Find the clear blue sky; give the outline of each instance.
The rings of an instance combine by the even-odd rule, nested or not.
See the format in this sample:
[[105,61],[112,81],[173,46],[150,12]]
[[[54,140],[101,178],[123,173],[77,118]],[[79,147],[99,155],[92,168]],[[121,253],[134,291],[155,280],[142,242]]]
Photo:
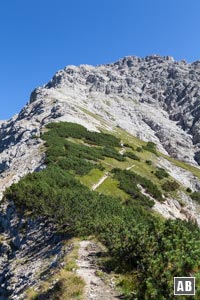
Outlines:
[[5,0],[0,3],[0,97],[1,108],[0,113],[0,119],[5,119],[10,117],[21,109],[28,100],[31,92],[34,88],[47,82],[56,71],[69,64],[98,64],[112,62],[126,55],[146,56],[152,54],[169,55],[174,56],[176,60],[185,59],[190,62],[200,59],[200,0],[194,0],[64,0]]

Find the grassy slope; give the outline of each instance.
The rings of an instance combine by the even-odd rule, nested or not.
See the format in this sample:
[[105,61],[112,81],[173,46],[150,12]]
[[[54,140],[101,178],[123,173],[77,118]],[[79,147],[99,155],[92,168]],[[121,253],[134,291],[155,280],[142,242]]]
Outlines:
[[[158,155],[163,157],[169,161],[176,166],[177,166],[190,172],[200,179],[200,168],[193,166],[185,162],[177,160],[160,152],[158,152]],[[126,141],[132,146],[138,147],[137,146],[141,147],[146,144],[145,142],[129,134],[124,130],[120,129],[117,128],[116,131],[115,135],[119,137],[126,142]],[[147,152],[149,151],[145,151],[137,154],[140,158],[152,160],[154,162],[156,161],[156,157],[154,154]]]
[[186,170],[190,172],[194,175],[200,179],[200,170],[199,168],[186,163],[187,162],[180,161],[166,155],[162,154],[161,154],[162,156],[176,166]]
[[[119,137],[124,144],[129,144],[131,147],[124,147],[125,150],[132,152],[140,158],[140,162],[127,157],[125,161],[119,161],[113,158],[107,157],[103,160],[101,162],[105,169],[105,171],[101,171],[97,169],[91,170],[87,175],[81,176],[77,176],[83,184],[90,188],[99,181],[106,171],[110,172],[113,168],[117,168],[124,169],[131,167],[131,170],[137,173],[142,176],[149,178],[152,182],[158,185],[162,189],[161,185],[168,180],[174,181],[172,177],[165,178],[161,180],[155,176],[157,155],[153,153],[146,150],[142,150],[141,152],[136,151],[137,147],[142,147],[146,145],[146,142],[142,141],[139,139],[129,134],[125,131],[119,128],[115,128],[117,129],[113,132],[115,136]],[[117,195],[123,199],[126,199],[127,194],[118,188],[118,181],[112,178],[112,175],[110,174],[109,178],[104,181],[97,189],[98,193],[103,193],[109,195]],[[200,178],[200,170],[183,162],[174,159],[162,154],[163,153],[157,153],[167,159],[172,163],[177,166],[181,167],[191,172],[195,175]],[[70,138],[70,141],[80,144],[83,142],[81,140],[75,139]],[[148,160],[152,161],[152,165],[149,165],[145,162]],[[170,192],[171,196],[176,196],[176,193]],[[181,185],[180,190],[185,190]],[[118,152],[123,148],[117,148]]]
[[[154,154],[148,151],[145,150],[141,152],[134,151],[141,160],[140,162],[136,161],[133,162],[134,166],[132,170],[137,173],[143,176],[147,177],[151,180],[156,184],[160,185],[161,183],[163,184],[166,180],[167,179],[160,180],[153,174],[151,173],[155,171],[156,163],[157,165],[156,160],[157,156]],[[120,138],[123,142],[123,143],[127,143],[132,147],[135,149],[138,147],[142,147],[146,145],[146,142],[143,141],[136,137],[135,137],[128,133],[124,130],[120,128],[116,128],[112,131],[115,136]],[[177,160],[160,152],[157,152],[159,157],[160,156],[161,156],[169,161],[173,165],[188,171],[192,173],[195,176],[200,179],[200,168],[191,165],[185,162]],[[152,166],[147,165],[145,162],[147,160],[151,160],[152,162]],[[185,186],[180,186],[179,190],[185,190]],[[176,196],[176,193],[173,192],[169,194],[173,195],[171,196]],[[173,178],[169,176],[170,179],[173,180]],[[123,168],[125,167],[121,165],[122,169]],[[131,160],[128,161],[131,163]],[[120,167],[119,164],[118,167]]]
[[101,193],[113,196],[118,198],[118,197],[122,199],[123,201],[127,199],[128,197],[128,195],[118,187],[119,183],[118,181],[110,177],[108,177],[97,189],[96,191],[100,193]]
[[[109,173],[114,167],[125,169],[128,167],[133,166],[131,170],[137,173],[142,176],[149,178],[153,183],[159,186],[162,192],[166,194],[161,187],[163,183],[169,179],[173,181],[174,179],[170,177],[166,179],[159,180],[154,174],[156,169],[156,155],[150,152],[146,151],[138,152],[134,151],[135,153],[141,160],[140,162],[132,160],[128,158],[125,162],[120,162],[114,159],[110,158],[105,158],[102,162],[102,164]],[[116,127],[113,130],[112,134],[120,138],[123,143],[128,143],[134,150],[138,147],[143,147],[147,143],[128,133],[124,130],[120,128]],[[97,190],[97,192],[102,193],[109,195],[113,194],[118,195],[123,199],[125,199],[127,195],[122,191],[118,187],[118,182],[110,177],[105,180]],[[81,177],[77,176],[83,184],[90,188],[99,181],[101,177],[104,173],[99,170],[94,169],[90,171],[90,173],[86,175]],[[193,174],[200,179],[200,169],[190,165],[186,163],[172,158],[159,152],[158,151],[158,155],[163,157],[169,161],[176,166],[189,171]],[[100,116],[87,110],[86,108],[80,107],[82,111],[98,121],[103,126],[100,126],[99,130],[109,133],[110,124]],[[177,192],[173,192],[167,193],[171,196],[178,199]],[[76,139],[75,143],[84,144],[80,139]],[[151,160],[153,165],[148,165],[145,160]],[[180,186],[179,190],[185,191],[186,187]],[[131,149],[127,148],[126,150],[128,151]]]
[[[136,137],[135,137],[124,130],[120,128],[113,128],[113,135],[115,135],[123,140],[124,143],[128,143],[133,146],[137,147],[141,147],[145,145],[146,143],[138,138]],[[199,178],[200,180],[200,168],[195,167],[188,164],[182,161],[179,161],[175,159],[163,154],[164,153],[158,153],[165,158],[175,165],[179,167],[189,171]],[[81,110],[85,113],[89,115],[100,122],[103,126],[108,127],[109,125],[106,121],[102,119],[102,117],[95,114],[91,112],[86,109],[80,107]],[[150,155],[147,155],[147,159],[152,159],[148,156]],[[101,128],[100,127],[101,130],[106,131],[105,129]],[[145,158],[145,154],[143,154],[143,158]]]
[[[146,145],[146,143],[138,138],[130,134],[124,130],[120,128],[113,128],[113,132],[112,134],[118,137],[125,143],[127,143],[136,148],[139,147]],[[160,152],[158,152],[158,154],[166,159],[176,166],[177,166],[190,172],[200,179],[200,168],[193,166],[182,161],[177,160],[164,154]],[[81,109],[87,114],[88,114],[95,119],[96,119],[101,122],[103,126],[109,126],[109,125],[106,121],[102,119],[102,117],[90,112],[85,109]],[[155,161],[156,156],[152,154],[145,151],[146,152],[138,153],[137,155],[145,160],[150,160]],[[134,170],[140,172],[141,175],[145,175],[146,168],[142,169],[139,168],[142,167],[141,163],[139,167],[137,170],[137,168]],[[101,128],[100,129],[106,132],[109,132]]]
[[[104,175],[106,171],[110,172],[114,168],[126,169],[127,168],[132,167],[131,170],[132,170],[140,175],[147,177],[153,181],[156,184],[160,185],[160,180],[151,172],[155,172],[156,168],[155,166],[150,166],[144,162],[148,159],[156,158],[157,156],[147,151],[142,152],[144,153],[139,153],[135,151],[131,151],[138,155],[141,159],[141,161],[137,161],[126,157],[126,161],[119,161],[113,158],[107,157],[100,162],[105,167],[105,171],[101,171],[97,169],[91,170],[87,175],[81,176],[76,177],[80,179],[81,183],[85,185],[90,188],[100,180]],[[98,192],[121,197],[122,199],[126,199],[127,194],[118,188],[118,181],[112,178],[112,174],[110,174],[108,179],[103,182],[97,190]],[[70,138],[70,140],[76,143],[77,141]],[[131,150],[129,148],[125,147],[127,150]],[[117,149],[120,151],[120,148]],[[145,160],[144,159],[145,156]]]

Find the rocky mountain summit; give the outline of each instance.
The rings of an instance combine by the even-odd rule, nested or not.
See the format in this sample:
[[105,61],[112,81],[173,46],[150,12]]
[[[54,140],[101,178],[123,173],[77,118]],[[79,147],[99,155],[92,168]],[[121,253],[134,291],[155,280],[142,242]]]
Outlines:
[[[200,77],[200,61],[188,64],[184,61],[176,62],[170,57],[163,57],[154,55],[143,58],[129,56],[111,64],[96,66],[82,65],[78,66],[69,66],[57,72],[47,84],[34,90],[31,95],[30,100],[20,113],[8,121],[0,124],[0,149],[1,153],[0,160],[0,171],[3,178],[8,175],[14,180],[26,173],[35,170],[42,162],[42,153],[36,154],[41,143],[40,139],[34,139],[35,135],[39,137],[41,128],[47,123],[55,120],[70,121],[81,124],[92,130],[97,130],[102,126],[110,130],[117,126],[138,137],[143,140],[155,142],[159,150],[176,158],[197,165],[200,161],[200,125],[199,121],[200,89],[199,85]],[[1,183],[3,187],[10,183],[11,178]]]
[[[120,128],[143,140],[155,142],[158,149],[165,154],[196,166],[200,165],[200,61],[189,64],[184,61],[177,62],[171,57],[163,57],[155,55],[143,58],[129,56],[111,64],[95,66],[86,65],[74,66],[69,66],[57,72],[47,84],[34,90],[27,105],[16,115],[10,120],[0,122],[0,197],[6,188],[26,174],[44,168],[44,160],[45,156],[43,142],[40,138],[41,133],[49,122],[65,121],[78,123],[86,127],[90,130],[98,130],[102,128],[114,132],[116,128]],[[51,264],[55,255],[62,256],[62,249],[57,249],[53,241],[57,239],[53,225],[45,220],[33,222],[31,220],[25,221],[24,216],[17,213],[14,206],[4,203],[1,209],[0,220],[3,239],[1,246],[2,257],[1,262],[2,277],[0,275],[0,299],[13,299],[23,299],[22,291],[26,287],[19,284],[19,279],[24,278],[29,286],[35,282],[34,275],[42,263],[42,258],[37,262],[33,253],[35,261],[31,277],[26,276],[31,263],[25,256],[37,247],[46,258],[41,245],[33,236],[37,230],[39,238],[46,232],[45,246],[46,254],[53,245],[56,249],[48,263]],[[193,203],[188,195],[183,193],[179,195],[187,207],[183,208],[175,199],[168,199],[162,203],[155,203],[155,209],[167,218],[179,218],[189,220],[196,220],[200,225],[199,207]],[[200,180],[192,173],[172,164],[163,158],[159,158],[158,165],[165,168],[170,174],[174,178],[186,187],[196,190],[200,190]],[[20,260],[24,258],[27,263],[24,267],[25,271],[14,262],[14,257]],[[20,231],[23,224],[27,228],[25,237]],[[12,247],[6,242],[12,240]]]
[[96,67],[84,65],[79,67],[69,66],[62,70],[56,73],[52,80],[45,86],[36,90],[32,93],[30,102],[38,101],[44,97],[65,101],[70,105],[74,105],[88,109],[89,111],[100,115],[111,124],[120,126],[143,139],[149,140],[153,140],[159,145],[161,149],[165,149],[170,155],[187,160],[191,162],[198,161],[198,149],[200,140],[199,117],[199,99],[200,93],[199,89],[200,63],[196,62],[188,65],[185,61],[176,62],[170,57],[150,56],[143,59],[136,57],[126,57],[113,64],[101,65]]

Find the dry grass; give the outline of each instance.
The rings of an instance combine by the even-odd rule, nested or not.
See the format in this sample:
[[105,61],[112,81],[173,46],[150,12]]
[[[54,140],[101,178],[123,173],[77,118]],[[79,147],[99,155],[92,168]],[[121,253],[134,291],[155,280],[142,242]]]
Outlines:
[[65,269],[67,271],[75,271],[77,268],[76,260],[78,259],[78,255],[79,247],[78,242],[79,240],[75,238],[74,238],[70,240],[71,241],[67,243],[67,246],[73,245],[73,250],[65,256],[64,260],[65,264],[64,270]]
[[27,290],[26,295],[26,300],[83,300],[84,289],[85,283],[80,277],[76,275],[76,268],[77,270],[76,260],[78,257],[78,245],[76,240],[70,240],[67,244],[73,244],[73,249],[65,256],[64,261],[64,267],[61,269],[56,271],[53,276],[52,276],[46,281],[42,281],[40,285],[38,290],[31,288]]

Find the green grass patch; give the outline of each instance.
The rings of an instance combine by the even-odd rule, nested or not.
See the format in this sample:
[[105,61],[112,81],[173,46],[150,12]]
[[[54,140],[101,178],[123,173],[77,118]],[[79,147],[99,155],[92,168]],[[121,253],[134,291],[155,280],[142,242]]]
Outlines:
[[94,185],[92,184],[96,184],[101,178],[105,173],[105,171],[101,171],[98,169],[92,169],[87,175],[79,177],[81,183],[90,188]]
[[111,178],[113,177],[108,177],[96,190],[97,192],[112,196],[117,198],[121,198],[124,202],[127,198],[129,198],[128,194],[123,191],[124,190],[119,189],[119,182],[115,179]]
[[200,192],[195,192],[191,193],[191,198],[196,201],[200,203]]
[[116,168],[118,167],[122,169],[125,169],[130,166],[134,164],[135,161],[131,159],[127,158],[126,159],[125,161],[119,161],[115,159],[110,157],[106,157],[103,161],[101,161],[102,164],[106,169],[111,170],[112,168]]
[[128,133],[124,130],[122,128],[118,128],[116,127],[113,133],[115,135],[121,139],[121,140],[124,144],[128,144],[132,147],[136,149],[136,147],[141,147],[146,145],[146,142],[143,141],[136,137],[135,137],[132,135]]
[[135,293],[136,295],[137,287],[138,283],[139,285],[137,278],[137,273],[133,273],[127,273],[123,275],[118,276],[118,277],[116,280],[116,285],[118,289],[122,292],[125,298],[125,300],[129,300],[133,299],[133,295]]

